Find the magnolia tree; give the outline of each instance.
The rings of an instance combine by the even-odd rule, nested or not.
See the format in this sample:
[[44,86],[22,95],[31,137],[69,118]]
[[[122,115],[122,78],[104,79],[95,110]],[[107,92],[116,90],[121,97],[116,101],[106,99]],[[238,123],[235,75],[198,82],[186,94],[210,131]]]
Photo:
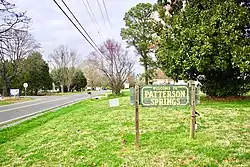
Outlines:
[[[159,65],[166,75],[176,80],[181,79],[191,79],[200,81],[202,85],[202,90],[207,94],[211,96],[229,96],[242,95],[250,90],[250,44],[249,35],[250,15],[249,4],[243,1],[229,0],[225,1],[217,0],[210,1],[204,0],[191,0],[187,1],[185,8],[180,8],[183,1],[179,0],[171,1],[171,8],[170,12],[171,16],[162,15],[162,19],[167,23],[165,27],[160,33],[159,31],[161,41],[156,54]],[[163,2],[159,2],[160,6]]]
[[116,94],[120,94],[121,90],[122,89],[125,82],[128,78],[128,77],[133,71],[135,60],[131,55],[128,55],[128,52],[123,49],[120,43],[113,40],[108,40],[102,44],[99,49],[101,53],[93,52],[90,55],[89,61],[91,59],[94,66],[99,69],[99,70],[105,74],[109,81],[110,88],[112,89],[112,93]]

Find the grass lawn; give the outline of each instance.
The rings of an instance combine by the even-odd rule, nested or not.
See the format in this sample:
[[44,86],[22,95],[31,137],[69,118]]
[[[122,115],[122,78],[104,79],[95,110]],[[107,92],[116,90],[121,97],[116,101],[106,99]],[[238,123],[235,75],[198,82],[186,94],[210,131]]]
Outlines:
[[82,102],[66,108],[61,109],[55,112],[51,112],[13,127],[6,129],[0,131],[0,166],[64,166],[123,166],[157,166],[250,166],[250,104],[249,100],[245,100],[229,102],[218,102],[201,99],[202,103],[196,108],[200,115],[197,121],[199,125],[196,135],[196,139],[192,140],[189,137],[190,109],[187,107],[151,108],[140,108],[141,147],[138,150],[134,145],[135,137],[134,108],[130,106],[128,97],[120,97],[121,106],[116,108],[108,108],[108,100],[90,100]]
[[4,100],[0,100],[0,106],[5,105],[16,103],[21,102],[32,100],[32,98],[11,98],[5,97]]

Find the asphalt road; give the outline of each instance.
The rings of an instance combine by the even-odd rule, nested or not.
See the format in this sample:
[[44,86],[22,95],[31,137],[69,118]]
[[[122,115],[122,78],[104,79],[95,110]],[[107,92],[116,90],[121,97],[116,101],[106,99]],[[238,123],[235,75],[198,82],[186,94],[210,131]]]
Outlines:
[[105,93],[104,91],[98,91],[100,92],[95,92],[90,95],[86,93],[78,94],[63,96],[50,96],[35,98],[34,100],[30,101],[13,104],[10,105],[0,106],[0,125],[6,124],[13,121],[28,117],[32,115],[37,114],[41,112],[59,107],[73,103],[79,101],[95,97],[96,96]]

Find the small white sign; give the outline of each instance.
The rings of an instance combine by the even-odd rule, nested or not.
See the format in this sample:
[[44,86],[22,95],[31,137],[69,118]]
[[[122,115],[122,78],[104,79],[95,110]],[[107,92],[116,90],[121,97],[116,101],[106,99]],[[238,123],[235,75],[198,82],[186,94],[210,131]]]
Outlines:
[[10,95],[13,96],[18,96],[20,92],[19,93],[19,89],[10,89]]
[[28,83],[24,83],[23,86],[25,89],[28,87]]
[[117,107],[121,104],[119,104],[119,99],[113,99],[109,100],[109,106],[112,107]]
[[129,83],[124,83],[124,87],[125,89],[129,89],[130,87]]

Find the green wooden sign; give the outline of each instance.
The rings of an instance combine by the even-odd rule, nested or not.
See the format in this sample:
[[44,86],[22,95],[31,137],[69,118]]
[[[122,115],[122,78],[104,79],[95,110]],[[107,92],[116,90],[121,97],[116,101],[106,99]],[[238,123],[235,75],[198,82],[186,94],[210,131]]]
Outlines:
[[188,86],[174,85],[149,85],[151,86],[146,86],[142,87],[140,93],[141,97],[141,105],[146,107],[161,106],[173,106],[188,105],[190,101],[189,95],[190,97]]

